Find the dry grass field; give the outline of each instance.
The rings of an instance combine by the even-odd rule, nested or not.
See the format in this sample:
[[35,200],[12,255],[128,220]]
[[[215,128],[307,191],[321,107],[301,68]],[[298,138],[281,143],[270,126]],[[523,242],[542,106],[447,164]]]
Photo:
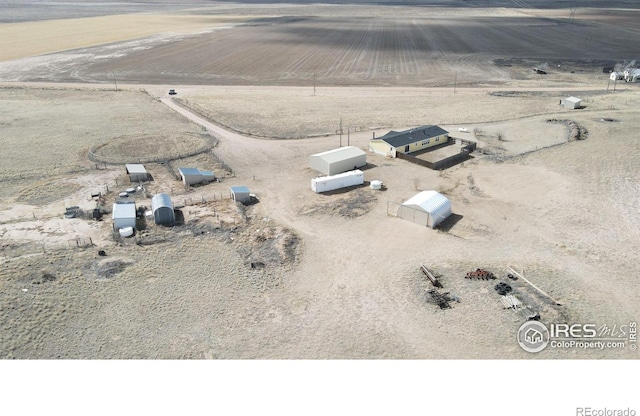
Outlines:
[[[633,22],[617,27],[582,9],[571,22],[559,10],[392,6],[396,17],[388,17],[389,6],[354,5],[310,6],[217,3],[213,6],[171,13],[204,26],[203,33],[140,39],[0,62],[0,146],[0,358],[419,358],[521,358],[525,359],[638,358],[633,350],[566,350],[549,348],[535,355],[523,351],[514,339],[523,317],[503,308],[491,282],[465,279],[464,273],[483,266],[505,281],[508,264],[562,303],[561,307],[522,281],[510,281],[517,295],[547,322],[592,322],[598,325],[625,325],[639,317],[636,254],[640,249],[638,164],[640,117],[640,88],[619,82],[617,91],[608,90],[601,62],[631,60],[636,50],[618,42],[625,37],[638,44]],[[371,136],[423,124],[440,124],[455,136],[477,140],[481,150],[470,160],[441,172],[368,153],[365,180],[382,179],[386,189],[377,192],[366,186],[320,195],[310,190],[308,155],[338,146],[340,118],[352,144],[366,150]],[[118,193],[129,186],[123,163],[154,159],[145,165],[154,179],[132,197],[149,208],[151,194],[170,192],[178,211],[179,224],[168,229],[145,220],[135,239],[114,238],[109,210]],[[389,215],[389,208],[423,190],[438,190],[451,200],[456,222],[434,231]],[[418,268],[426,263],[459,301],[444,311],[426,298],[430,286]],[[222,181],[185,189],[174,173],[182,165],[214,170]],[[64,208],[76,204],[88,212],[98,205],[107,210],[104,220],[63,219]],[[241,208],[229,199],[229,185],[248,185],[259,202]],[[217,31],[218,18],[246,15],[252,22]],[[584,109],[566,111],[557,102],[570,93],[584,99]],[[550,73],[544,78],[532,73],[530,66],[546,63]],[[587,132],[582,141],[572,137],[572,124]],[[571,35],[582,41],[568,45],[559,40]],[[108,164],[88,160],[90,149]],[[99,202],[89,196],[97,190],[106,193]],[[167,95],[168,88],[177,88],[176,99]],[[116,71],[118,91],[109,75]]]

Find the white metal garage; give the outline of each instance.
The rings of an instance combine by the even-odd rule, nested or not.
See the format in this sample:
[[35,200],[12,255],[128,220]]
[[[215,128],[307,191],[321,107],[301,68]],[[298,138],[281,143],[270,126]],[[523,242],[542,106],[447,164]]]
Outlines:
[[311,168],[328,176],[356,169],[366,165],[366,153],[362,150],[353,146],[347,146],[309,156],[309,163]]

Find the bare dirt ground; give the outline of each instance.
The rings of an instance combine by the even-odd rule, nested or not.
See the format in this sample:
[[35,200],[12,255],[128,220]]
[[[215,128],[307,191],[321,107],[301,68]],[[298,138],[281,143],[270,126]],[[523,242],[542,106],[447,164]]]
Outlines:
[[[638,320],[637,254],[640,243],[638,166],[639,92],[635,85],[618,85],[618,92],[606,91],[606,80],[591,70],[541,78],[528,73],[521,80],[512,78],[500,88],[485,77],[474,86],[439,88],[323,87],[259,87],[175,85],[179,99],[167,96],[170,74],[163,85],[131,84],[109,92],[104,85],[4,83],[0,105],[2,133],[0,220],[0,357],[13,358],[637,358],[637,353],[626,350],[585,351],[549,349],[535,355],[522,351],[514,339],[523,317],[502,308],[492,282],[464,280],[463,274],[480,266],[492,270],[503,280],[510,264],[563,304],[556,305],[522,281],[510,281],[517,295],[541,315],[543,322],[590,322],[611,327]],[[365,149],[372,135],[422,124],[440,124],[457,136],[477,140],[482,151],[463,164],[441,172],[368,153],[365,180],[382,179],[386,190],[375,191],[365,186],[325,195],[311,192],[308,155],[339,146],[339,118],[350,130],[349,144]],[[150,206],[150,195],[169,191],[179,209],[180,224],[169,229],[145,222],[135,239],[114,239],[108,214],[103,221],[61,218],[66,206],[79,205],[89,213],[98,203],[89,196],[98,189],[106,194],[99,204],[108,209],[118,193],[129,186],[122,164],[147,155],[164,160],[146,165],[154,180],[134,195],[139,205]],[[390,208],[423,189],[443,192],[452,202],[456,222],[441,230],[428,229],[389,215]],[[428,301],[425,290],[431,287],[418,268],[426,263],[459,300],[445,311]],[[215,171],[222,181],[186,190],[175,177],[175,168],[188,165]],[[240,209],[229,198],[230,185],[247,185],[260,202]],[[586,108],[571,111],[558,107],[558,100],[569,93],[581,94]],[[98,148],[114,164],[99,164],[88,159],[89,150]],[[182,154],[211,140],[217,145],[195,156]],[[572,125],[582,127],[588,134],[575,141]]]

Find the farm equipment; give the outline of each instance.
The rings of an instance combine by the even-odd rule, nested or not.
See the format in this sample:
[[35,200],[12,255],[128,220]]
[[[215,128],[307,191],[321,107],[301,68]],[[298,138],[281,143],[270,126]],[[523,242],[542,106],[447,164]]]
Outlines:
[[449,292],[441,293],[436,289],[429,289],[431,290],[427,290],[427,292],[431,297],[436,304],[442,309],[447,309],[451,308],[449,301],[451,300],[449,296]]
[[492,280],[496,279],[496,278],[493,273],[490,272],[486,270],[478,268],[476,271],[468,272],[466,273],[465,278],[473,279],[486,280]]

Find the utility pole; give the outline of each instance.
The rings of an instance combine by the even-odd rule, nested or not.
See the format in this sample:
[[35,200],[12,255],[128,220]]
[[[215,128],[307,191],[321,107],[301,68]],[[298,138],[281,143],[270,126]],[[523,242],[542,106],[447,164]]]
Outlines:
[[340,126],[339,131],[340,143],[340,147],[342,147],[342,137],[343,129],[342,118],[340,118]]
[[350,127],[348,127],[347,132],[347,139],[348,141],[347,146],[351,145],[350,144]]
[[117,82],[115,74],[115,71],[112,71],[113,76],[115,85],[115,91],[118,91]]
[[316,96],[316,75],[314,71],[313,76],[313,96]]
[[455,72],[454,75],[454,94],[456,93],[457,81],[457,72]]

